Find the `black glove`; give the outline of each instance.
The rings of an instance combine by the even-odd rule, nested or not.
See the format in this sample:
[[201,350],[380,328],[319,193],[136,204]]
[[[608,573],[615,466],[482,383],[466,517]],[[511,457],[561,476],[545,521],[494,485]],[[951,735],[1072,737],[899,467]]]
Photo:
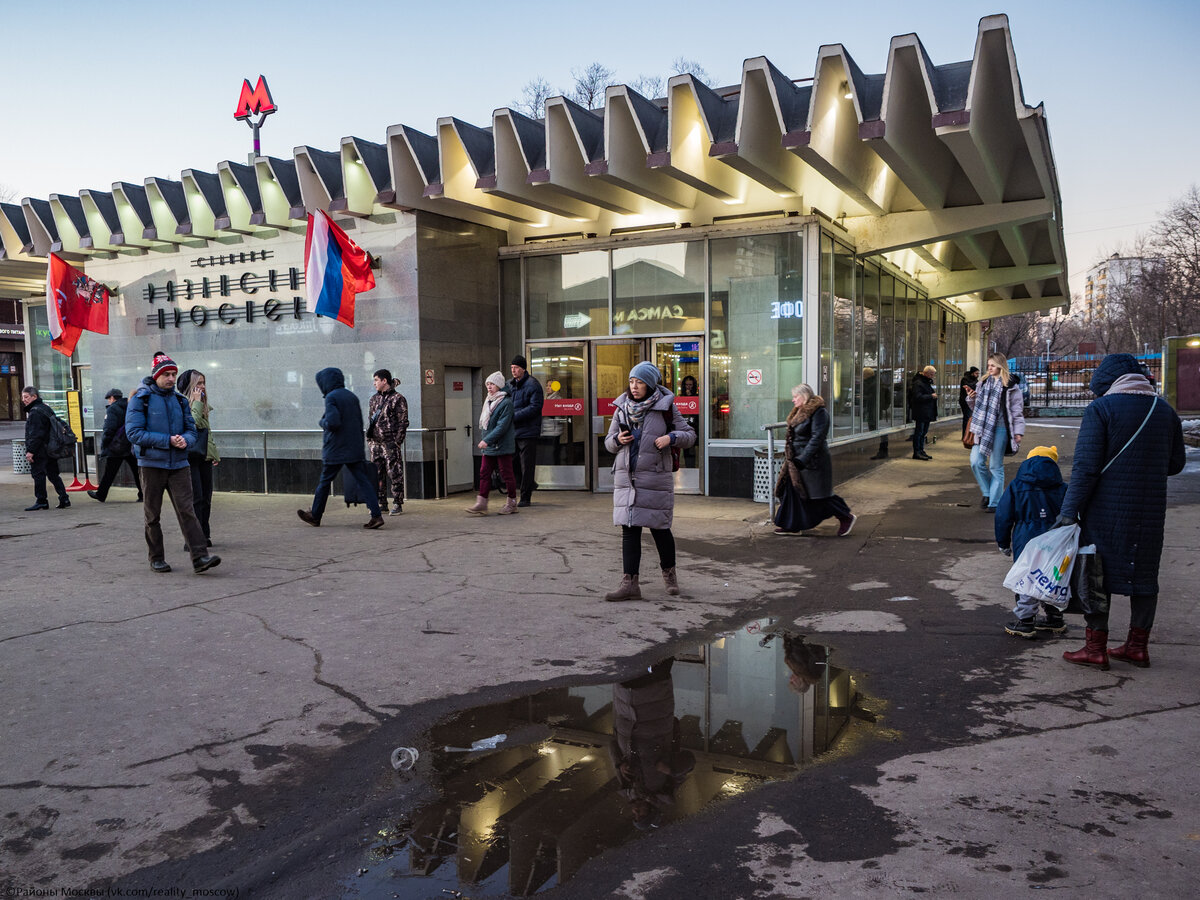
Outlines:
[[806,463],[800,459],[798,458],[793,460],[793,464],[795,465],[798,470],[804,470],[806,467]]
[[1053,529],[1064,527],[1068,527],[1076,525],[1077,523],[1074,517],[1061,515],[1060,514],[1051,527]]

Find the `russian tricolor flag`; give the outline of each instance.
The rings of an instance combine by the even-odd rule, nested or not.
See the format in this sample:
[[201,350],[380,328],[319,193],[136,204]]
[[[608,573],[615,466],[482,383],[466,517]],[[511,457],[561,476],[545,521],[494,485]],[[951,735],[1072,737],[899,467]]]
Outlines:
[[308,214],[305,247],[305,291],[308,308],[318,315],[335,319],[354,328],[355,294],[372,290],[376,284],[370,268],[370,255],[353,243],[341,228],[334,223],[324,211],[318,210],[316,216]]

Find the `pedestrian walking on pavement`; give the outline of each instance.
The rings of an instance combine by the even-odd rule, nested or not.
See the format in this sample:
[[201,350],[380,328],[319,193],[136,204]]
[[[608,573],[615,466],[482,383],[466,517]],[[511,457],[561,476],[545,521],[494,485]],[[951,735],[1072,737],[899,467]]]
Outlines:
[[931,364],[913,377],[911,385],[911,411],[914,424],[912,459],[927,461],[933,459],[925,451],[925,444],[930,425],[937,417],[937,401],[938,395],[934,381],[936,370]]
[[[1007,556],[1018,559],[1029,540],[1050,530],[1059,514],[1066,489],[1058,463],[1057,446],[1040,446],[1032,449],[1005,491],[997,508],[994,531],[999,549]],[[1016,594],[1016,604],[1013,611],[1014,619],[1005,625],[1005,633],[1032,640],[1039,630],[1057,634],[1064,633],[1067,629],[1061,609],[1044,602],[1040,603],[1043,615],[1037,616],[1039,601],[1028,595]]]
[[787,419],[788,429],[785,450],[785,465],[788,477],[782,480],[783,492],[775,521],[777,535],[793,535],[812,528],[831,516],[839,521],[838,536],[849,536],[857,519],[843,499],[833,492],[832,460],[828,448],[830,417],[824,401],[808,384],[799,384],[792,389],[793,408]]
[[[1156,612],[1159,590],[1158,575],[1165,530],[1167,478],[1182,471],[1186,461],[1180,418],[1165,400],[1159,398],[1142,365],[1129,353],[1107,355],[1093,374],[1089,388],[1097,397],[1085,410],[1075,449],[1070,482],[1056,526],[1081,525],[1081,545],[1095,543],[1103,574],[1103,595],[1095,611],[1085,613],[1086,631],[1084,648],[1063,654],[1066,661],[1107,669],[1109,657],[1144,668],[1150,666],[1148,643]],[[1130,597],[1130,627],[1125,644],[1107,650],[1110,599],[1114,593]]]
[[513,466],[513,457],[516,449],[515,428],[513,420],[513,407],[506,391],[506,383],[501,373],[497,370],[487,377],[485,384],[487,395],[484,400],[479,420],[480,439],[476,447],[482,452],[479,475],[479,491],[474,505],[465,511],[473,515],[486,515],[493,473],[498,470],[503,480],[507,493],[507,502],[498,514],[505,515],[516,513],[518,506],[518,488]]
[[166,353],[159,351],[153,359],[151,372],[129,401],[126,416],[125,429],[138,460],[143,496],[145,531],[151,570],[160,573],[170,572],[171,568],[165,559],[165,550],[160,521],[164,493],[168,493],[191,557],[194,572],[200,573],[219,565],[221,557],[208,554],[203,530],[194,510],[188,449],[196,444],[197,432],[188,402],[176,389],[177,365]]
[[510,369],[512,377],[506,387],[513,410],[513,421],[515,433],[515,452],[513,462],[514,475],[518,482],[520,498],[518,507],[530,507],[532,493],[535,489],[536,451],[541,432],[544,398],[542,385],[528,372],[528,362],[524,356],[518,354],[511,362]]
[[55,488],[59,501],[56,508],[61,509],[69,508],[71,504],[60,475],[57,458],[50,455],[48,446],[51,429],[54,423],[54,413],[41,398],[38,389],[32,385],[22,389],[21,401],[26,411],[25,436],[26,458],[30,465],[30,472],[33,479],[35,496],[34,503],[24,511],[37,511],[49,509],[46,486],[47,480]]
[[197,444],[189,449],[188,457],[192,481],[194,506],[206,540],[206,546],[212,547],[210,521],[213,491],[213,468],[219,464],[220,457],[215,438],[211,435],[210,424],[211,407],[208,400],[205,376],[196,369],[188,369],[178,377],[177,388],[189,402],[198,435]]
[[138,490],[137,499],[141,503],[142,498],[137,461],[125,431],[125,419],[128,403],[121,390],[113,388],[104,395],[107,407],[104,421],[99,456],[106,461],[98,489],[87,491],[88,496],[100,502],[106,502],[108,493],[123,464],[128,466]]
[[346,387],[343,371],[334,367],[327,367],[317,372],[315,380],[324,398],[324,414],[319,423],[323,431],[322,470],[310,510],[300,509],[296,513],[302,521],[319,528],[330,494],[333,480],[342,468],[346,469],[345,477],[354,479],[370,513],[370,518],[362,527],[369,529],[383,528],[384,522],[378,498],[378,487],[372,483],[367,470],[362,410],[358,397]]
[[[387,369],[379,369],[374,374],[374,383],[376,391],[369,400],[367,436],[371,458],[381,477],[385,471],[394,498],[389,515],[394,516],[402,514],[405,492],[404,443],[409,425],[409,410],[406,398],[395,389],[399,382]],[[386,495],[380,501],[386,504]]]
[[673,522],[675,453],[695,445],[696,434],[676,407],[674,395],[661,385],[661,373],[652,363],[644,361],[634,366],[629,373],[629,389],[614,401],[614,414],[605,441],[606,449],[617,456],[613,465],[614,484],[614,524],[622,528],[622,582],[604,598],[611,602],[641,599],[639,579],[642,528],[649,528],[658,553],[660,567],[668,595],[679,595],[676,567],[676,549],[671,527]]
[[971,408],[967,398],[974,393],[979,380],[979,371],[978,367],[971,366],[960,381],[958,402],[962,416],[962,436],[964,440],[968,431],[971,417]]
[[973,411],[969,427],[974,437],[974,444],[971,450],[970,465],[982,495],[981,508],[993,513],[1003,493],[1005,480],[1004,457],[1009,453],[1016,454],[1025,432],[1025,422],[1023,412],[1023,399],[1016,377],[1009,372],[1006,356],[998,353],[990,356],[987,363],[987,374],[974,392],[967,395],[967,402]]

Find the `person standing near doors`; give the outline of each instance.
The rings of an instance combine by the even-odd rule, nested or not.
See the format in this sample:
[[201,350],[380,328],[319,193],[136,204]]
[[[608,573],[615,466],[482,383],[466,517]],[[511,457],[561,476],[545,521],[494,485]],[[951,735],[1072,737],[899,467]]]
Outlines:
[[55,488],[59,501],[57,509],[69,508],[71,504],[59,472],[57,459],[49,455],[48,444],[54,414],[41,398],[37,388],[28,386],[22,389],[21,401],[26,411],[25,437],[26,457],[30,464],[30,471],[34,482],[35,502],[24,511],[35,511],[49,509],[46,486],[47,480]]
[[207,546],[211,547],[210,517],[213,492],[213,468],[219,464],[220,459],[215,440],[211,435],[209,419],[211,408],[208,402],[205,376],[197,370],[190,369],[179,375],[177,387],[189,402],[198,435],[197,447],[190,448],[188,456],[192,480],[194,507],[206,539]]
[[937,400],[938,396],[933,379],[936,375],[936,368],[928,364],[922,371],[914,375],[911,385],[911,412],[914,423],[913,444],[913,459],[925,461],[932,459],[925,451],[925,442],[931,422],[937,419]]
[[[402,514],[405,491],[404,470],[404,443],[409,425],[409,411],[406,398],[395,389],[400,379],[394,379],[388,369],[379,369],[374,374],[374,383],[376,391],[369,400],[367,437],[373,462],[381,476],[385,471],[395,500],[388,515],[394,516]],[[386,495],[380,499],[386,502]]]
[[98,489],[87,491],[88,496],[100,502],[105,502],[109,491],[118,474],[122,464],[126,464],[129,468],[138,491],[137,499],[140,503],[143,499],[138,472],[137,462],[125,431],[125,418],[128,402],[120,389],[113,388],[104,395],[107,406],[101,439],[100,456],[106,461]]
[[514,357],[510,366],[511,378],[505,388],[513,407],[513,419],[516,441],[513,470],[519,486],[519,507],[530,507],[531,495],[535,488],[536,449],[541,432],[542,413],[544,398],[542,386],[528,371],[527,358],[519,354]]

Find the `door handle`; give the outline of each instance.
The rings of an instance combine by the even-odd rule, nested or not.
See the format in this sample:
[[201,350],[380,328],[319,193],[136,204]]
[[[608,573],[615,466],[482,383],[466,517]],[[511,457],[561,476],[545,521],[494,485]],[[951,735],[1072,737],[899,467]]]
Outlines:
[[469,424],[465,426],[466,436],[469,437],[471,436],[471,427]]

